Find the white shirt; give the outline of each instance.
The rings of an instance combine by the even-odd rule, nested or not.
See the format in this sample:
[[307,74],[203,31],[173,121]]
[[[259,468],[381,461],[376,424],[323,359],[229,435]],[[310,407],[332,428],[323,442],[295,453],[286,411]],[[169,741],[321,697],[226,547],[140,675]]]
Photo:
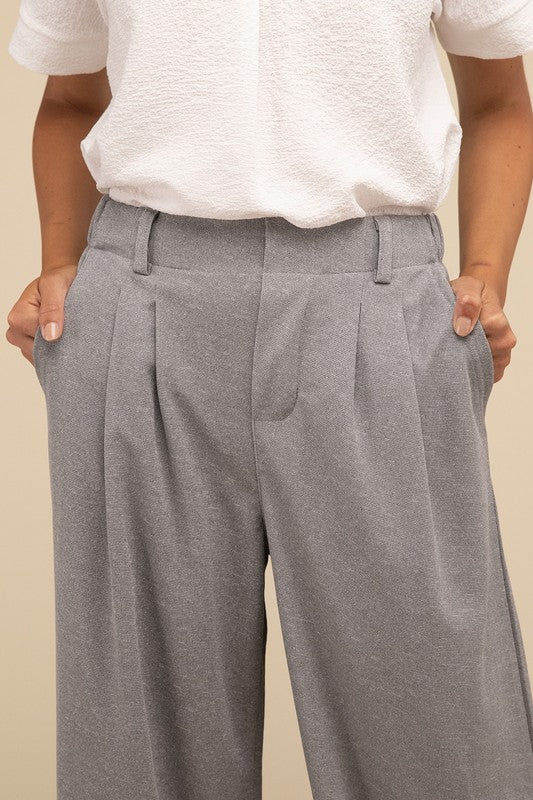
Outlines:
[[324,226],[349,218],[382,213],[425,213],[437,210],[447,192],[456,164],[462,133],[440,68],[436,40],[450,53],[486,58],[508,58],[533,50],[533,0],[178,0],[21,0],[20,14],[9,45],[9,53],[25,67],[48,74],[90,73],[106,66],[113,97],[108,108],[80,145],[99,190],[124,203],[150,206],[169,213],[219,218],[281,216],[300,227]]

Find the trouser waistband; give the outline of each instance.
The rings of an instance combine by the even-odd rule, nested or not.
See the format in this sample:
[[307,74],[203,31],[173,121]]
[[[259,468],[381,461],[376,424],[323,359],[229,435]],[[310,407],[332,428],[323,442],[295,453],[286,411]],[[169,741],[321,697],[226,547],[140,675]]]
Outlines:
[[[352,218],[327,226],[312,228],[298,227],[281,217],[265,217],[238,219],[220,219],[167,214],[148,207],[140,207],[116,201],[105,194],[98,203],[90,224],[88,242],[91,247],[113,251],[131,261],[133,270],[139,274],[150,274],[152,266],[201,270],[205,251],[206,272],[279,272],[326,273],[374,271],[374,280],[378,283],[390,283],[394,269],[443,260],[444,245],[441,223],[436,213],[371,215],[360,218]],[[220,256],[213,260],[213,250]]]

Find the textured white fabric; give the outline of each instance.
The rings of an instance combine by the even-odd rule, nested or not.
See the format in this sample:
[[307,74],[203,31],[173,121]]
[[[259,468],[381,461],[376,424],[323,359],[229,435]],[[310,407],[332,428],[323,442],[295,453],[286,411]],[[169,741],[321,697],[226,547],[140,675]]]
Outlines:
[[533,0],[299,0],[22,0],[19,17],[9,45],[10,55],[28,68],[52,75],[96,71],[107,65],[113,99],[108,109],[82,142],[82,152],[99,189],[117,200],[179,214],[220,218],[282,216],[300,227],[320,226],[367,214],[428,212],[436,210],[447,193],[460,147],[461,130],[440,68],[436,45],[437,37],[447,51],[484,58],[510,57],[533,50]]

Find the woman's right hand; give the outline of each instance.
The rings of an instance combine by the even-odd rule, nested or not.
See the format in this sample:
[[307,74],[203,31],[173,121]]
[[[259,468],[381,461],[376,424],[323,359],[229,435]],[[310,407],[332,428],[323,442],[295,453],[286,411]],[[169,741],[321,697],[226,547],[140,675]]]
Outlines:
[[6,337],[9,343],[19,348],[23,356],[33,364],[33,347],[35,334],[38,326],[44,339],[48,341],[54,341],[62,335],[64,322],[64,303],[67,292],[76,275],[77,264],[48,268],[41,275],[26,287],[8,315],[8,327]]

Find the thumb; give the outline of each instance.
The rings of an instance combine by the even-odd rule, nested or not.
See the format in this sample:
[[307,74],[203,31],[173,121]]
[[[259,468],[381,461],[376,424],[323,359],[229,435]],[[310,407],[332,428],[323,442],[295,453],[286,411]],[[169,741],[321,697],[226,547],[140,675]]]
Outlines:
[[39,325],[43,338],[48,341],[56,340],[62,335],[64,323],[64,305],[66,294],[73,278],[72,269],[61,268],[50,269],[42,273],[38,282],[38,289],[40,298],[39,317]]
[[451,283],[456,299],[453,316],[453,326],[456,333],[461,336],[466,336],[471,332],[479,317],[482,305],[482,292],[485,284],[479,279],[472,276],[460,276]]

